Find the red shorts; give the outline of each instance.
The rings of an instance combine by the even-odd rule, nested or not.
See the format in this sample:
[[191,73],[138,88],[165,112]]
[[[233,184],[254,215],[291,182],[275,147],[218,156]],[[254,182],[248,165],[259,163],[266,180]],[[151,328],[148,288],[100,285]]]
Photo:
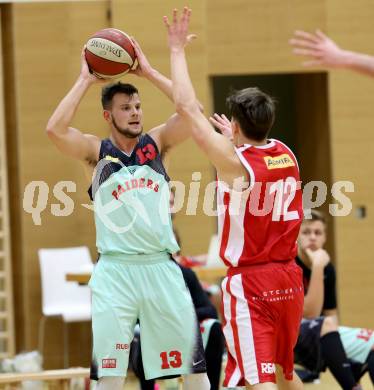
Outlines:
[[304,290],[302,280],[302,269],[293,261],[279,263],[275,262],[247,267],[237,267],[229,269],[228,276],[222,281],[223,299],[223,315],[224,319],[223,330],[226,341],[228,353],[228,360],[225,374],[224,387],[245,386],[245,381],[252,385],[267,382],[276,382],[275,369],[275,364],[282,366],[284,375],[287,380],[291,380],[293,375],[293,350],[296,343],[303,311]]

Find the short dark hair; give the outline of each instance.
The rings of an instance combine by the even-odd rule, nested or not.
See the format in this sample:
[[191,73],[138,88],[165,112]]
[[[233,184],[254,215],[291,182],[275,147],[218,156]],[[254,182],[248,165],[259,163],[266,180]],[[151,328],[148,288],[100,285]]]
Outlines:
[[305,217],[304,222],[311,222],[318,221],[322,222],[326,227],[327,225],[327,219],[324,213],[320,211],[312,209],[311,209],[309,214],[310,216],[310,218],[306,218]]
[[226,101],[231,117],[235,119],[239,124],[244,135],[249,138],[258,141],[262,141],[266,139],[273,125],[275,118],[275,100],[271,97],[257,88],[246,88],[241,90],[232,92],[227,98]]
[[134,85],[125,83],[119,82],[115,83],[113,83],[105,86],[102,90],[102,95],[101,100],[104,111],[111,108],[112,100],[115,94],[120,93],[127,94],[125,95],[131,96],[135,94],[138,94],[138,90]]

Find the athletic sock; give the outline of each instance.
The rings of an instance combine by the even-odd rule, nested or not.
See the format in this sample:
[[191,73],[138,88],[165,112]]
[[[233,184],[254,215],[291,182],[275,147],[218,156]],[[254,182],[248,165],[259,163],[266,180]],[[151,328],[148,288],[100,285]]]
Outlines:
[[205,356],[207,369],[207,373],[210,383],[210,390],[219,390],[220,378],[222,366],[222,359],[224,347],[224,337],[222,332],[220,323],[217,322],[212,325],[212,327],[210,331],[210,335],[205,349]]
[[368,367],[369,374],[372,382],[374,386],[374,350],[372,350],[368,356],[367,360],[366,360]]
[[344,390],[351,390],[355,388],[356,384],[350,364],[347,358],[338,332],[334,331],[322,336],[320,340],[322,357],[328,367],[335,378]]

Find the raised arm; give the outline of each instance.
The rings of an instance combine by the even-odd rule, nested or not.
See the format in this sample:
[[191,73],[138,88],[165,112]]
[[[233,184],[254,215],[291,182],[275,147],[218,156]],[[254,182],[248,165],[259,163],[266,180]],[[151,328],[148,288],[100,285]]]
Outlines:
[[309,59],[302,64],[307,67],[313,66],[317,66],[329,68],[341,68],[348,69],[371,76],[374,76],[374,56],[345,50],[341,49],[335,42],[319,30],[318,30],[313,34],[302,31],[295,31],[293,38],[289,40],[292,47],[293,45],[293,52],[297,55],[308,57]]
[[139,44],[135,39],[136,38],[131,37],[132,42],[135,50],[137,60],[137,64],[136,68],[130,71],[129,73],[145,78],[161,91],[173,102],[172,87],[172,81],[157,70],[153,68],[142,50]]
[[[148,134],[152,136],[161,152],[164,153],[172,147],[186,140],[190,136],[189,132],[185,130],[186,126],[186,122],[179,115],[175,114],[169,118],[167,122],[150,130]],[[137,67],[130,72],[149,81],[172,101],[173,101],[172,81],[157,70],[152,67],[137,41],[132,36],[132,41],[137,58]],[[190,35],[187,42],[191,42],[194,38],[194,36]]]
[[219,176],[222,180],[230,181],[237,177],[247,175],[239,160],[232,144],[227,138],[215,132],[213,128],[200,110],[196,98],[195,92],[190,79],[184,49],[187,43],[189,22],[191,10],[185,7],[180,18],[178,18],[177,10],[173,10],[173,19],[171,24],[165,15],[164,22],[167,28],[171,60],[171,71],[173,86],[173,96],[177,113],[188,121],[188,127],[196,143],[205,153],[216,168]]
[[100,139],[94,135],[84,134],[75,128],[70,127],[77,109],[81,101],[89,88],[93,84],[103,82],[89,72],[88,66],[85,59],[84,49],[81,54],[81,72],[77,80],[72,88],[59,104],[50,118],[47,125],[46,130],[48,136],[61,152],[73,158],[91,163],[97,162],[100,145]]

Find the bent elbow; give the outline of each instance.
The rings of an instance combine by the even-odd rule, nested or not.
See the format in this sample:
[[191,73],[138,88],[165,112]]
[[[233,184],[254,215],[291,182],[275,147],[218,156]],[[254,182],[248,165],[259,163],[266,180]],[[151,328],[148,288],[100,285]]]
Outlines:
[[52,118],[50,118],[46,126],[45,131],[48,136],[54,135],[53,134],[55,131],[55,123],[53,123]]
[[54,123],[50,121],[49,121],[45,129],[45,132],[50,139],[55,138],[59,136],[63,135],[66,133],[67,129],[65,126],[63,127]]
[[50,138],[53,137],[54,133],[54,131],[53,127],[47,125],[46,129],[45,127],[45,131],[46,135]]
[[176,111],[180,116],[185,117],[191,117],[195,112],[198,107],[196,104],[196,102],[188,102],[178,103],[177,101],[176,106]]

